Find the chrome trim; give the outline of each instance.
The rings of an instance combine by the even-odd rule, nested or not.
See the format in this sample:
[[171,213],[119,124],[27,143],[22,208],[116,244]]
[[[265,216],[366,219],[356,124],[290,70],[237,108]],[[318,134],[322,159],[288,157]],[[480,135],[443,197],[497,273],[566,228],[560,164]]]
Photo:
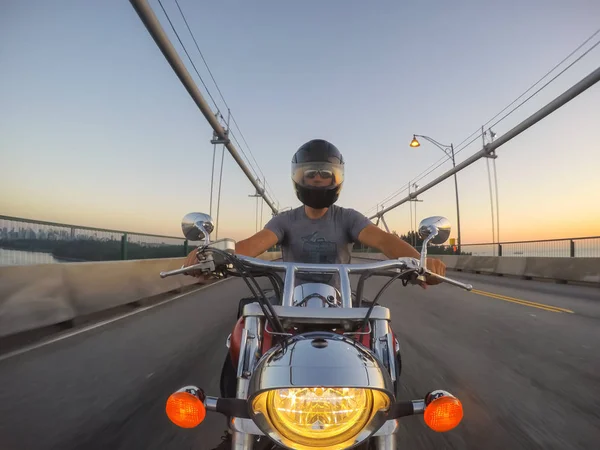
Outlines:
[[294,335],[293,333],[285,333],[287,332],[282,333],[278,332],[274,332],[270,331],[265,328],[265,332],[270,335],[291,336],[290,337]]
[[424,413],[426,407],[425,400],[414,400],[412,401],[413,405],[414,414],[420,414]]
[[181,388],[176,391],[177,392],[185,392],[190,394],[200,399],[202,399],[203,394],[204,395],[202,390],[196,386],[192,385],[188,385]]
[[434,239],[431,243],[439,245],[447,241],[451,232],[451,225],[447,218],[440,216],[432,216],[424,219],[419,223],[418,232],[421,238],[425,239],[424,245],[433,239],[426,239],[433,234]]
[[230,449],[233,450],[252,450],[254,444],[252,435],[250,434],[238,432],[233,432],[232,437],[232,443]]
[[187,266],[182,266],[182,268],[170,271],[164,272],[164,271],[159,274],[161,278],[165,278],[173,275],[182,274],[196,270],[199,270],[205,272],[214,272],[215,268],[214,262],[211,258],[210,260],[203,261],[193,265]]
[[372,332],[371,321],[367,322],[368,328],[368,330],[364,332],[357,331],[353,332],[347,332],[341,333],[345,336],[354,335],[370,335]]
[[282,294],[282,306],[289,306],[289,307],[293,306],[293,288],[295,284],[295,274],[296,270],[294,267],[290,267],[287,271],[286,269],[284,284],[284,290]]
[[221,250],[231,254],[235,254],[235,247],[236,243],[234,239],[228,238],[223,238],[218,240],[210,242],[208,250],[213,249]]
[[[372,339],[374,352],[379,359],[382,365],[388,370],[390,370],[388,344],[388,339],[389,329],[387,321],[379,320],[373,320],[373,330]],[[388,375],[392,376],[391,371]]]
[[352,308],[352,296],[351,285],[349,275],[349,271],[347,266],[340,266],[339,274],[340,278],[340,286],[342,301],[342,308]]
[[[253,372],[257,361],[260,356],[259,347],[259,320],[255,317],[249,317],[245,319],[245,326],[244,330],[247,331],[247,335],[244,356],[242,360],[241,354],[238,366],[238,378],[241,377],[249,379]],[[240,374],[239,367],[242,366],[242,371]],[[244,398],[247,398],[247,391]]]
[[[242,263],[256,268],[269,269],[275,271],[286,272],[282,305],[292,307],[295,272],[325,274],[333,274],[338,273],[340,277],[342,303],[344,307],[352,308],[349,274],[358,274],[370,271],[395,270],[401,273],[416,271],[422,279],[425,273],[431,274],[420,261],[426,261],[427,253],[427,246],[424,246],[420,260],[413,258],[407,257],[390,260],[377,261],[363,264],[340,264],[336,265],[326,264],[293,263],[262,260],[241,255],[235,255]],[[445,277],[438,277],[443,281],[470,291],[473,287]]]
[[299,303],[295,305],[296,307],[317,308],[325,308],[330,306],[328,300],[324,299],[319,296],[313,294],[313,295],[306,298]]
[[288,271],[288,269],[295,269],[300,272],[323,274],[332,274],[339,273],[340,270],[346,270],[351,274],[362,273],[366,271],[384,270],[387,269],[412,270],[419,268],[419,261],[414,258],[407,257],[384,261],[376,261],[371,263],[355,264],[336,264],[338,265],[326,264],[296,263],[263,260],[242,255],[236,255],[238,259],[245,263],[254,267],[271,269],[277,271]]
[[203,246],[209,245],[210,241],[210,235],[214,229],[214,222],[211,216],[205,213],[193,212],[185,215],[183,218],[181,223],[182,231],[187,240],[192,241],[204,241]]
[[[339,301],[339,297],[341,297],[333,286],[323,283],[304,283],[295,287],[293,293],[293,305],[296,307],[302,306],[311,307],[320,307],[324,308],[331,307],[337,307],[341,306],[341,301]],[[311,305],[313,300],[315,305]]]
[[396,380],[396,361],[394,349],[394,341],[392,333],[388,331],[387,335],[387,349],[390,375],[394,383]]
[[403,258],[387,261],[375,262],[367,264],[337,264],[333,265],[327,264],[293,263],[283,262],[267,261],[249,257],[242,255],[236,255],[239,260],[243,263],[253,267],[285,272],[284,290],[282,296],[282,306],[293,306],[293,291],[295,287],[296,272],[306,273],[329,274],[339,274],[340,280],[341,301],[343,308],[352,308],[352,302],[351,287],[349,275],[356,273],[362,273],[368,271],[390,269],[396,269],[401,271],[414,270],[419,269],[419,261],[414,258]]
[[393,419],[385,422],[380,429],[375,432],[373,436],[375,437],[378,436],[383,436],[390,435],[396,433],[399,429],[399,420],[395,419]]
[[434,229],[432,233],[424,239],[422,247],[420,261],[420,266],[424,269],[428,268],[426,267],[427,251],[429,242],[437,236],[437,230]]
[[240,352],[238,361],[237,372],[237,376],[238,380],[242,376],[244,369],[244,364],[246,357],[246,352],[248,332],[246,326],[242,331],[240,346]]
[[259,435],[264,436],[265,434],[251,419],[239,418],[236,417],[231,419],[231,426],[232,430],[244,433],[255,435]]
[[[275,347],[265,354],[258,363],[256,370],[250,381],[249,399],[266,390],[294,387],[315,386],[334,387],[341,386],[376,389],[386,392],[393,402],[393,383],[388,372],[371,352],[353,339],[332,332],[311,332],[295,336],[287,341],[284,347]],[[325,341],[326,345],[314,345],[314,339]]]
[[[241,399],[248,399],[248,390],[250,383],[250,378],[253,372],[259,353],[259,340],[260,336],[259,329],[259,319],[255,317],[247,317],[244,322],[244,326],[240,348],[240,355],[238,361],[238,369],[236,393],[236,398]],[[252,435],[238,431],[233,431],[232,436],[232,450],[252,450],[253,446],[253,442]]]
[[[280,319],[290,319],[297,322],[309,321],[313,323],[328,323],[345,321],[363,321],[369,308],[364,307],[360,308],[324,308],[318,309],[278,306],[280,305],[273,305],[274,310]],[[388,321],[390,320],[390,310],[387,308],[378,305],[373,308],[370,319]],[[260,317],[264,316],[261,307],[256,303],[251,303],[244,306],[243,313],[243,317]]]
[[[373,419],[359,432],[351,446],[351,448],[371,437],[379,429],[386,424],[385,418],[387,413],[380,411],[375,413]],[[258,427],[265,430],[264,434],[268,435],[269,437],[279,445],[287,449],[292,449],[295,447],[291,447],[283,441],[281,435],[271,428],[262,414],[254,415],[254,421]],[[383,440],[387,442],[388,435],[385,435],[374,438],[377,440]],[[384,450],[395,450],[396,446],[392,447],[384,447]],[[391,436],[395,439],[395,434]]]
[[464,289],[468,291],[471,291],[474,287],[470,284],[466,284],[440,275],[428,272],[427,273],[432,277],[437,278],[445,282]]
[[396,434],[391,434],[393,435],[379,436],[375,438],[375,448],[378,450],[395,450],[397,447],[397,438]]
[[216,411],[218,398],[216,397],[211,397],[207,396],[204,401],[204,405],[206,410],[209,411]]

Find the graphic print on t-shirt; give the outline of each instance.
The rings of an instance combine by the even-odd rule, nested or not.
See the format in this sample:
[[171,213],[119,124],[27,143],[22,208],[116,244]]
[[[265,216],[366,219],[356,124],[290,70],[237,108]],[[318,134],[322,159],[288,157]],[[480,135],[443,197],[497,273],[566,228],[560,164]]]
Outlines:
[[337,255],[337,243],[329,241],[322,237],[320,237],[318,231],[301,238],[303,242],[303,252],[307,257],[307,262],[315,264],[335,264]]

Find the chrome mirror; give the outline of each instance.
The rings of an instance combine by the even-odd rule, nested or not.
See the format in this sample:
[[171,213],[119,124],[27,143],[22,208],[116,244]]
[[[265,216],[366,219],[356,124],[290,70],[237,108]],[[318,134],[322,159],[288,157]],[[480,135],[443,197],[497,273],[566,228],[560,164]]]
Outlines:
[[208,245],[210,242],[210,235],[214,229],[214,223],[211,216],[203,213],[194,212],[186,215],[182,220],[182,230],[185,237],[190,241],[197,241],[204,240],[204,245]]
[[[439,245],[447,241],[450,235],[451,227],[449,220],[447,218],[440,216],[434,216],[423,219],[420,223],[418,230],[420,237],[424,239],[423,245],[421,249],[421,259],[420,264],[422,268],[427,269],[426,263],[427,257],[427,246],[431,243]],[[423,281],[426,279],[422,276],[418,278]]]
[[[423,219],[420,223],[418,230],[419,236],[428,242],[437,245],[442,244],[448,240],[451,230],[451,226],[449,221],[447,218],[440,216],[434,216]],[[424,241],[424,246],[426,245]]]

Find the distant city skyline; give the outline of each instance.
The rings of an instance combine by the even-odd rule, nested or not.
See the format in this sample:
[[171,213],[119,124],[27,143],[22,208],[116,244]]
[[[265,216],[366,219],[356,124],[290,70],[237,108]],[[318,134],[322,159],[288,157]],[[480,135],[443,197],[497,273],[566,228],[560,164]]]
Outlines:
[[[116,230],[104,230],[82,229],[73,224],[55,225],[21,222],[3,219],[0,218],[0,241],[7,241],[23,239],[32,240],[63,240],[67,241],[82,240],[101,241],[99,242],[120,241],[124,233]],[[144,246],[182,244],[185,239],[174,236],[169,237],[147,236],[143,234],[136,234],[133,230],[127,233],[127,238],[129,242],[137,243]]]
[[[501,110],[599,28],[600,3],[595,0],[478,2],[466,0],[450,5],[440,1],[415,5],[383,0],[376,6],[360,1],[215,4],[179,1],[214,75],[281,207],[299,207],[290,179],[290,157],[303,142],[318,136],[338,145],[346,160],[346,181],[338,204],[365,212],[444,156],[436,147],[423,141],[417,150],[407,146],[415,133],[456,145]],[[55,222],[181,237],[180,219],[189,211],[208,212],[213,147],[209,142],[213,133],[128,2],[53,2],[26,0],[0,6],[0,56],[4,67],[0,107],[0,214]],[[600,209],[595,207],[600,186],[597,124],[600,119],[600,86],[595,86],[497,151],[501,241],[600,235]],[[458,174],[463,244],[492,241],[487,165],[482,160]],[[226,152],[219,235],[241,240],[256,230],[254,189]],[[598,67],[600,51],[598,47],[494,129],[498,137]],[[456,212],[452,179],[421,195],[416,216],[446,215],[453,224],[452,237],[456,237]],[[222,112],[226,111],[172,0],[163,3]],[[180,47],[156,0],[149,1],[207,101],[212,102]],[[411,229],[409,208],[405,204],[385,217],[391,229],[403,234]],[[459,163],[481,147],[481,138],[456,156]],[[447,160],[428,180],[452,167]],[[267,206],[263,208],[263,224],[272,216]],[[212,19],[227,16],[228,26]],[[598,36],[564,66],[597,41]],[[494,14],[481,14],[489,6]],[[216,220],[216,197],[212,212]]]

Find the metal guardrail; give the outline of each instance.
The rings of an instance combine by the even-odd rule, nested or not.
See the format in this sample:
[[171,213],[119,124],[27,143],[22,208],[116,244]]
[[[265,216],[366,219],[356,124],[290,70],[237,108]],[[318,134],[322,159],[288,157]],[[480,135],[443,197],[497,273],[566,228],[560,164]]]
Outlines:
[[[496,243],[487,243],[463,244],[461,250],[461,255],[484,256],[527,257],[600,257],[600,236],[591,236],[589,237],[566,238],[543,240],[516,241]],[[428,251],[430,255],[452,254],[456,254],[450,246],[432,246]],[[379,250],[362,246],[358,244],[353,249],[353,253],[379,253]],[[417,251],[421,251],[421,246],[416,246]]]
[[[433,255],[452,255],[457,254],[452,248],[452,246],[446,245],[431,245],[428,249],[428,254]],[[352,250],[352,253],[381,253],[380,250],[360,245],[361,244],[355,244]],[[415,249],[421,253],[422,246],[416,246]],[[463,250],[462,254],[466,254]]]
[[495,243],[467,244],[463,244],[462,248],[463,252],[478,256],[535,257],[600,257],[600,236],[569,238],[542,240],[518,241]]
[[130,260],[135,259],[169,258],[184,256],[188,254],[188,241],[183,238],[97,228],[43,221],[0,215],[0,265],[19,265],[42,264],[65,262]]
[[[68,262],[125,260],[180,257],[189,254],[188,241],[183,238],[167,236],[97,228],[43,221],[0,215],[0,265],[23,265]],[[492,243],[463,244],[461,255],[483,256],[542,257],[600,257],[600,236]],[[430,255],[454,254],[451,246],[432,246],[429,250]],[[379,250],[355,244],[352,253],[379,253]],[[269,251],[280,251],[280,246],[275,246]],[[415,248],[420,252],[420,245]]]

